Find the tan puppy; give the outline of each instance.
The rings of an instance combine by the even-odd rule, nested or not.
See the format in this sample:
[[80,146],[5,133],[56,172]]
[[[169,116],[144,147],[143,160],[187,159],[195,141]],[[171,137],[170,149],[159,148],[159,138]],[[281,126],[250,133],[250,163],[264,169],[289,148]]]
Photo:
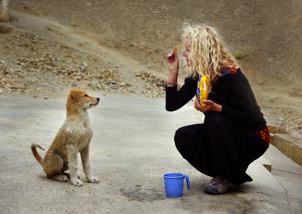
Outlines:
[[[85,91],[77,89],[71,89],[66,104],[67,115],[66,119],[45,155],[44,159],[41,158],[36,149],[38,147],[43,150],[45,150],[43,147],[35,143],[31,145],[31,149],[34,156],[42,166],[48,178],[55,179],[61,181],[67,181],[70,177],[72,185],[82,186],[83,182],[78,179],[77,172],[78,153],[80,152],[84,171],[88,182],[96,183],[99,181],[98,178],[92,176],[90,171],[89,154],[89,144],[93,136],[93,132],[90,126],[87,109],[94,107],[99,104],[99,99],[88,95]],[[69,174],[64,172],[69,169]]]

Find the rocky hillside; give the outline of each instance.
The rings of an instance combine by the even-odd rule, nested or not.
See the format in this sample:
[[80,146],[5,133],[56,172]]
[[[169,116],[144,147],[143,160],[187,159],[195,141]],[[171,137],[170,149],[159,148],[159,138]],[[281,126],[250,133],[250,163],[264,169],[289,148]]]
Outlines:
[[[227,1],[212,1],[132,0],[122,1],[114,0],[106,1],[90,0],[86,1],[68,0],[13,0],[10,5],[10,21],[0,23],[0,94],[9,96],[18,94],[23,96],[37,94],[52,96],[56,93],[75,87],[107,93],[135,94],[151,97],[164,97],[164,85],[167,75],[165,60],[166,56],[176,46],[182,47],[181,35],[183,24],[205,24],[215,27],[221,35],[230,51],[238,58],[243,71],[249,79],[265,115],[270,124],[285,128],[297,138],[301,137],[302,121],[301,99],[302,37],[302,2],[297,0],[289,1],[241,1],[237,0]],[[182,63],[179,83],[188,74]]]

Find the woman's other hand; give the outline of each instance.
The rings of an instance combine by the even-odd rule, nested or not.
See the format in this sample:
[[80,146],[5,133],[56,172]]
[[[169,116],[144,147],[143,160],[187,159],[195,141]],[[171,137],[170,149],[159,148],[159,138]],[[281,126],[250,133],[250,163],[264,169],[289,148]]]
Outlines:
[[204,113],[210,111],[212,111],[221,112],[222,108],[222,106],[218,104],[217,104],[211,100],[204,100],[204,102],[206,105],[206,107],[201,106],[199,103],[197,97],[195,100],[194,106],[196,110]]

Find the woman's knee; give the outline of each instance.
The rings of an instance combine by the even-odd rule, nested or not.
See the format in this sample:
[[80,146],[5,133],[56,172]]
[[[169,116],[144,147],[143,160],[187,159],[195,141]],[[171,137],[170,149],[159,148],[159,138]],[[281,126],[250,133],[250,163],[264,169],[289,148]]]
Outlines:
[[188,139],[188,134],[185,127],[181,127],[183,128],[179,128],[175,133],[174,139],[175,145],[179,152],[182,153],[182,149],[183,151],[186,143],[187,137]]
[[182,139],[184,134],[185,134],[183,130],[183,126],[182,128],[180,128],[177,130],[176,131],[174,137],[175,144],[177,144],[183,140],[180,139]]

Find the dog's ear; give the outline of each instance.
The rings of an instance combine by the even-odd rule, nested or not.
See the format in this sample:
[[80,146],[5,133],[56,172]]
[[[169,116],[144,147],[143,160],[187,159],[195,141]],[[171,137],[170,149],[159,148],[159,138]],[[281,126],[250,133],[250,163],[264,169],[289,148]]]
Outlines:
[[76,102],[79,100],[79,95],[81,94],[77,91],[79,90],[73,89],[71,91],[70,89],[69,95],[70,99]]

